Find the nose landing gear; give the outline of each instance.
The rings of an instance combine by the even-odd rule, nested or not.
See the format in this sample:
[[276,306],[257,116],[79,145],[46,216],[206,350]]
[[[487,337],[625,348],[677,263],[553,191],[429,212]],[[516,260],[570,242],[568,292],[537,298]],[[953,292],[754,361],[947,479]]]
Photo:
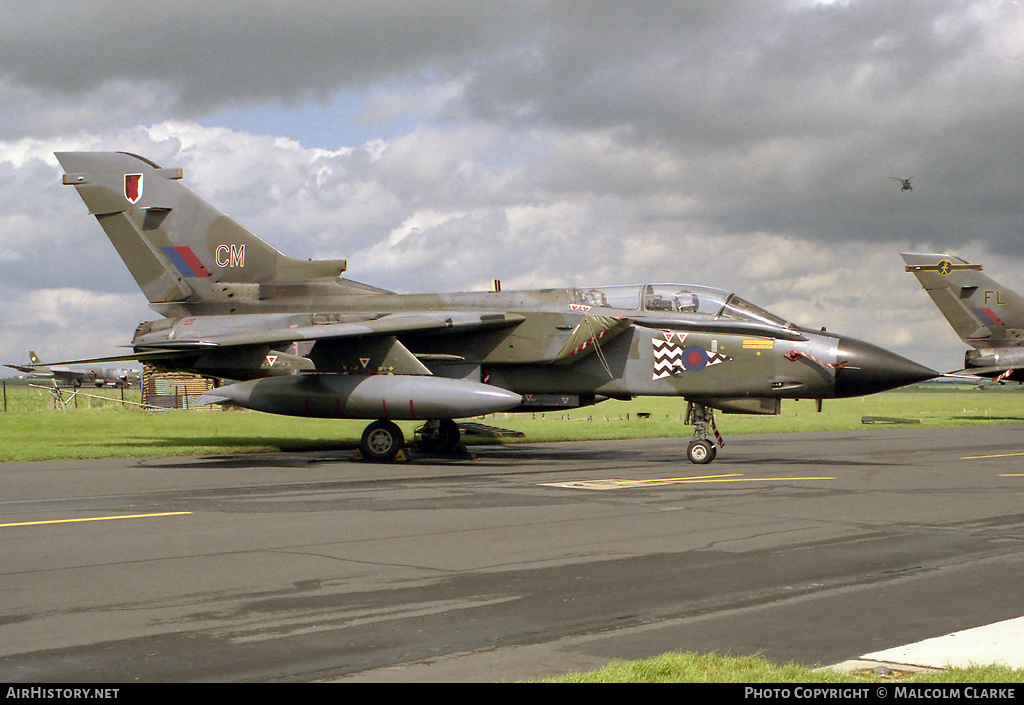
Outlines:
[[703,404],[688,402],[685,424],[694,426],[695,430],[687,449],[687,456],[690,462],[696,464],[708,464],[716,458],[718,448],[724,446],[724,440],[717,430],[714,419],[714,411]]

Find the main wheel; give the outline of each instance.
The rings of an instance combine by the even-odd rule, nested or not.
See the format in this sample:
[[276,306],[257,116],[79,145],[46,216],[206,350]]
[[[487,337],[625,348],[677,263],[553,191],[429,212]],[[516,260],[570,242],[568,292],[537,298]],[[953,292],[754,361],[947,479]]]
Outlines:
[[715,445],[706,440],[693,440],[689,445],[687,451],[687,456],[691,463],[698,464],[706,464],[713,461],[717,453],[717,449]]
[[366,459],[377,462],[387,462],[393,460],[404,446],[404,435],[400,428],[391,421],[383,420],[378,420],[367,426],[362,435],[360,449]]
[[456,422],[451,419],[441,419],[428,422],[419,432],[421,436],[420,444],[422,449],[429,452],[446,455],[453,454],[461,439],[461,432]]

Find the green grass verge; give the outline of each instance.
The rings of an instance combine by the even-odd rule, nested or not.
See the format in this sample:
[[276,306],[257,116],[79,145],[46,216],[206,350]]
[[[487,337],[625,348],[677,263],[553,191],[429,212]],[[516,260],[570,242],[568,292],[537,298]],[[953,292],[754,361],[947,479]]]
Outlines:
[[668,653],[652,658],[633,661],[614,661],[607,666],[590,672],[572,673],[539,681],[546,683],[669,683],[846,684],[914,683],[977,684],[1024,683],[1024,670],[998,666],[955,668],[931,672],[893,671],[883,675],[870,669],[851,673],[832,668],[817,669],[793,664],[775,664],[759,656],[739,657],[728,657],[715,654]]
[[[108,400],[78,397],[78,408],[56,409],[47,390],[7,387],[7,412],[0,412],[0,461],[137,457],[355,449],[367,421],[296,418],[212,407],[156,413],[121,404],[119,390],[87,391]],[[817,412],[813,401],[783,401],[783,412],[776,416],[717,415],[718,430],[725,436],[735,435],[884,428],[884,424],[864,426],[863,417],[898,418],[925,426],[943,426],[1024,421],[1024,391],[985,391],[922,387],[909,390],[850,399],[825,401],[822,413]],[[525,442],[673,437],[689,438],[693,428],[683,424],[687,404],[682,399],[645,397],[626,402],[611,401],[565,413],[496,414],[472,421],[523,432]],[[412,439],[417,422],[400,422],[408,440]],[[466,436],[467,443],[518,442]],[[138,402],[139,392],[127,392],[125,400]]]

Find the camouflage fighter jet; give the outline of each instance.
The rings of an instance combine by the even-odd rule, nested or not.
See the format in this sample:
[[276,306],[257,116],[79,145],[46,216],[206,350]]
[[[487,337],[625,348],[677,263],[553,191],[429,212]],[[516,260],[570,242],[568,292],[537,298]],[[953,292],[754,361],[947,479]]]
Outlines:
[[[294,416],[370,419],[359,447],[367,459],[391,460],[405,442],[396,420],[424,420],[419,442],[437,451],[449,451],[460,441],[456,419],[496,412],[566,409],[639,396],[680,396],[689,400],[688,420],[695,428],[687,456],[695,464],[712,461],[723,441],[714,424],[714,409],[731,413],[778,414],[782,398],[830,398],[866,395],[934,377],[938,373],[869,343],[791,323],[727,291],[692,285],[660,284],[438,294],[397,294],[344,278],[345,260],[307,261],[286,257],[182,185],[182,170],[163,168],[142,157],[124,153],[58,153],[66,184],[74,186],[108,236],[151,304],[165,318],[140,324],[134,336],[132,360],[237,381],[207,393],[205,401]],[[304,356],[286,352],[295,343],[312,347]]]
[[981,264],[973,264],[948,254],[930,254],[902,253],[907,272],[913,273],[961,340],[973,349],[966,351],[964,372],[1002,382],[1007,380],[1024,382],[1024,298],[983,274]]
[[117,367],[80,367],[50,366],[44,365],[35,351],[29,351],[30,364],[26,365],[7,364],[6,366],[22,372],[53,380],[76,388],[86,384],[92,384],[98,387],[110,386],[115,387],[128,387],[139,382],[140,376],[138,372],[132,369]]

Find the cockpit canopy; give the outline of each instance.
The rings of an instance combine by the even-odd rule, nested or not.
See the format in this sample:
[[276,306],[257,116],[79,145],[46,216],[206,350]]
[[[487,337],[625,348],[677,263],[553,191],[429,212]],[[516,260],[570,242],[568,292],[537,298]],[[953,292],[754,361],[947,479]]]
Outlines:
[[647,285],[611,286],[575,290],[576,303],[586,306],[683,314],[687,316],[710,316],[717,320],[723,318],[754,322],[784,328],[794,328],[795,325],[727,291],[702,286],[671,284],[645,284]]

